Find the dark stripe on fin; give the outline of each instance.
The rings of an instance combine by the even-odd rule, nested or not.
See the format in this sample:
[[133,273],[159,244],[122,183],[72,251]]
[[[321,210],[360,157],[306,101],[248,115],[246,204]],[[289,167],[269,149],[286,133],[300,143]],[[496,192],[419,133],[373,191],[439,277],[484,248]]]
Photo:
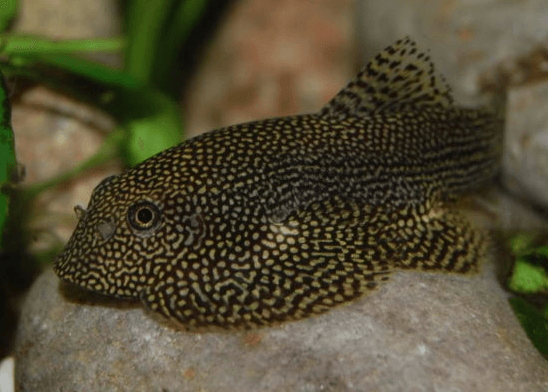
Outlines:
[[336,117],[361,116],[380,111],[396,111],[405,109],[421,107],[425,105],[436,105],[446,107],[452,105],[453,101],[450,89],[443,78],[435,73],[434,66],[427,52],[421,51],[412,39],[405,37],[382,51],[362,69],[356,77],[323,108],[322,114]]

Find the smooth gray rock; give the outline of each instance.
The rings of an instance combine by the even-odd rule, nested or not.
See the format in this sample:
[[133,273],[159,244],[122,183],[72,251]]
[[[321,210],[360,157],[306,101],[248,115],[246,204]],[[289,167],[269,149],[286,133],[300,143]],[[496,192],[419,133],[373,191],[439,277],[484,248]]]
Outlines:
[[59,290],[59,281],[50,269],[41,276],[27,297],[21,318],[16,345],[16,383],[18,391],[209,391],[414,391],[463,392],[491,390],[540,392],[548,390],[548,362],[536,351],[521,328],[506,299],[506,294],[496,280],[493,265],[488,263],[481,275],[472,278],[434,274],[400,273],[375,293],[348,306],[336,309],[321,316],[276,327],[246,332],[223,332],[193,333],[178,331],[155,319],[138,307],[116,307],[114,303],[100,301],[96,304],[70,300]]

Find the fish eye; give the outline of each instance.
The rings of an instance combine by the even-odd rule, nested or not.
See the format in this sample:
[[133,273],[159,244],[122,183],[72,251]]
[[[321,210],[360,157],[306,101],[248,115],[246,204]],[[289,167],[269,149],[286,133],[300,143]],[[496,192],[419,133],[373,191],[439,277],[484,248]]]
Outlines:
[[153,203],[149,201],[140,201],[129,207],[128,212],[128,220],[133,229],[140,230],[148,230],[155,227],[158,223],[160,218],[160,209]]

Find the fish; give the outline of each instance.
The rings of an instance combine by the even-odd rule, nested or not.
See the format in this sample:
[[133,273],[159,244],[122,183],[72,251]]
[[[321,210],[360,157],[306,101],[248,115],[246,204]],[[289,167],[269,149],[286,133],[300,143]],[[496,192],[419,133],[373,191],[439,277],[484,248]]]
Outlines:
[[487,107],[472,108],[456,106],[447,82],[437,74],[428,52],[423,50],[408,36],[385,48],[363,67],[356,77],[318,112],[256,121],[225,127],[195,137],[156,155],[121,174],[107,177],[94,188],[87,209],[77,206],[78,225],[53,267],[60,280],[114,298],[140,300],[145,308],[188,329],[205,328],[246,329],[276,325],[317,315],[373,292],[396,271],[414,271],[471,274],[477,272],[486,247],[484,235],[453,205],[459,197],[487,185],[496,175],[500,167],[503,120],[498,112]]

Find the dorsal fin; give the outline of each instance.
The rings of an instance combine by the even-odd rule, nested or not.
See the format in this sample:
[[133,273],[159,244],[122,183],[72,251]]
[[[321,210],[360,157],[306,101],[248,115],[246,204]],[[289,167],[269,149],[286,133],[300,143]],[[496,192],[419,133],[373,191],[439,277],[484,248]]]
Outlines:
[[394,111],[412,107],[420,107],[425,105],[450,106],[453,102],[450,89],[443,78],[435,73],[434,66],[428,53],[420,50],[412,39],[405,37],[386,48],[360,70],[357,76],[322,109],[321,113],[333,116],[361,116],[380,111]]

